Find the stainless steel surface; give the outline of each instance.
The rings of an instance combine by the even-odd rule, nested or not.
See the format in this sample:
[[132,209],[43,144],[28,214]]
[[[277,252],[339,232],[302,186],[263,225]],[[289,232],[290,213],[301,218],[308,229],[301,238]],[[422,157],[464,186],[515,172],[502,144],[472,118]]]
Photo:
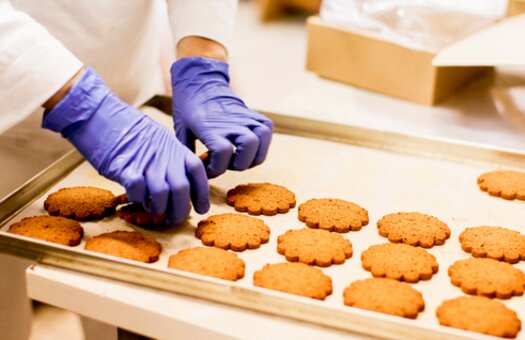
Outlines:
[[[280,134],[276,134],[271,155],[265,165],[243,173],[230,172],[212,181],[212,213],[233,212],[232,208],[224,204],[224,191],[238,183],[270,181],[290,187],[296,193],[299,204],[310,197],[335,196],[349,199],[367,208],[371,215],[370,225],[357,232],[344,234],[354,244],[354,256],[343,265],[322,269],[334,279],[334,294],[323,302],[261,289],[251,285],[251,275],[265,263],[285,260],[275,252],[276,237],[288,229],[304,227],[296,218],[295,210],[288,214],[262,218],[272,229],[270,243],[257,250],[243,252],[238,255],[247,263],[246,277],[237,283],[232,283],[182,272],[164,269],[169,255],[182,248],[200,243],[193,235],[196,215],[182,225],[165,231],[144,231],[154,235],[163,244],[164,254],[159,263],[148,265],[86,252],[80,247],[66,248],[5,233],[9,220],[45,212],[42,208],[43,196],[57,178],[63,179],[53,187],[86,184],[99,185],[115,191],[122,190],[115,184],[101,178],[87,163],[82,163],[68,177],[66,173],[79,159],[74,157],[64,159],[26,184],[25,189],[1,202],[0,211],[6,212],[0,226],[0,251],[38,260],[43,263],[138,284],[298,319],[332,327],[383,337],[444,338],[480,338],[480,335],[438,326],[433,313],[442,299],[460,295],[460,290],[449,284],[446,269],[451,262],[469,256],[462,252],[456,238],[464,227],[484,223],[515,227],[525,218],[522,207],[523,203],[506,201],[488,196],[477,188],[475,178],[481,172],[501,165],[519,167],[525,164],[525,154],[511,150],[497,149],[485,146],[433,139],[328,123],[273,114],[267,114],[273,119]],[[342,306],[342,289],[351,282],[371,275],[360,268],[359,255],[368,245],[387,241],[376,234],[375,221],[385,214],[408,209],[431,213],[445,220],[453,230],[452,238],[444,245],[430,250],[438,259],[441,271],[431,280],[414,285],[425,297],[428,309],[416,320],[409,320]],[[98,223],[83,223],[87,237],[115,228],[134,228],[113,217]],[[524,316],[518,297],[504,302]]]
[[61,179],[85,160],[76,150],[71,150],[63,156],[29,180],[17,189],[12,192],[0,201],[0,221],[4,224],[9,221],[12,216],[19,210],[22,209],[36,199],[60,179]]
[[72,150],[73,146],[65,139],[61,135],[46,129],[41,128],[42,118],[42,110],[38,110],[19,123],[5,131],[1,131],[2,127],[0,127],[0,159],[2,163],[2,176],[0,180],[0,200],[18,188],[31,178],[57,160],[68,152]]

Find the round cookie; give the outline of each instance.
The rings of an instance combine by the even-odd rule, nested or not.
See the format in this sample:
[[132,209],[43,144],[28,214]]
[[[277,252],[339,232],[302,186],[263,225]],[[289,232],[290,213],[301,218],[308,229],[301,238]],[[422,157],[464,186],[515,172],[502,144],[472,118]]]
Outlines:
[[184,249],[173,255],[169,259],[168,267],[181,270],[204,275],[226,280],[235,281],[244,277],[245,269],[245,263],[234,253],[219,248],[199,247],[192,247],[194,248]]
[[109,190],[93,187],[73,187],[69,188],[63,188],[49,195],[44,203],[44,207],[51,216],[60,216],[81,221],[101,219],[114,213],[115,209],[119,202],[118,198]]
[[466,228],[460,235],[459,239],[463,250],[470,253],[475,257],[485,257],[510,263],[515,263],[525,259],[525,236],[516,231],[500,227],[486,226]]
[[331,278],[323,273],[320,269],[300,263],[279,263],[277,264],[266,264],[261,270],[254,272],[254,285],[265,288],[288,293],[312,298],[322,300],[332,293],[332,282]]
[[470,258],[470,259],[457,261],[449,267],[448,273],[452,284],[462,289],[464,293],[475,295],[481,295],[489,297],[496,297],[502,299],[507,299],[515,295],[523,295],[525,288],[525,274],[520,270],[507,263],[491,259]]
[[419,312],[424,310],[425,304],[421,293],[407,284],[396,280],[384,278],[370,278],[368,279],[356,281],[345,288],[343,295],[345,305],[359,308],[413,319],[416,318]]
[[10,226],[8,232],[15,234],[20,235],[69,246],[75,246],[80,244],[83,234],[83,229],[77,221],[71,220],[63,217],[51,216],[35,216],[33,217],[27,217],[18,222],[15,223]]
[[165,224],[165,215],[153,215],[149,212],[145,211],[141,203],[134,203],[123,206],[117,212],[117,216],[128,223],[142,227],[153,227]]
[[209,246],[213,246],[224,249],[230,249],[236,251],[243,251],[246,249],[255,249],[260,247],[260,245],[269,242],[270,228],[260,219],[239,214],[226,213],[228,214],[215,215],[211,216],[206,219],[199,222],[195,232],[197,237],[201,240],[204,245]]
[[384,277],[412,283],[416,283],[420,280],[429,280],[438,270],[438,264],[435,257],[424,249],[400,243],[385,243],[387,244],[373,245],[361,254],[362,265],[364,269],[371,272],[374,277]]
[[242,212],[246,212],[251,215],[259,215],[261,214],[270,216],[279,213],[287,213],[291,208],[295,207],[296,203],[295,194],[283,186],[267,183],[250,183],[248,184],[239,185],[228,191],[226,200],[228,204],[234,207],[236,211]]
[[289,230],[284,234],[279,236],[277,242],[278,242],[277,249],[278,253],[285,256],[288,261],[297,262],[325,267],[334,264],[340,264],[344,263],[346,259],[351,257],[353,253],[351,242],[340,235],[335,233],[331,233],[325,230],[303,228],[305,229]]
[[464,296],[453,299],[444,301],[436,310],[436,314],[440,324],[445,326],[472,331],[484,334],[508,338],[512,338],[516,337],[521,328],[521,322],[516,313],[512,310],[506,307],[503,303],[483,297],[475,296],[467,297]]
[[368,212],[357,204],[339,199],[328,198],[324,199],[312,199],[300,205],[298,209],[298,217],[300,221],[305,222],[309,228],[317,228],[325,230],[338,232],[342,233],[350,231],[358,231],[369,222]]
[[414,246],[420,246],[424,248],[429,248],[435,245],[440,245],[444,244],[446,239],[450,238],[450,229],[446,224],[435,217],[415,212],[401,212],[387,215],[380,219],[377,223],[378,230],[380,235],[388,238],[390,242],[408,244]]
[[485,173],[479,176],[477,180],[480,189],[489,193],[490,195],[510,200],[516,199],[525,200],[525,173],[508,170],[498,170]]
[[95,236],[88,241],[85,246],[86,250],[97,252],[128,259],[148,263],[152,263],[157,261],[161,252],[161,245],[152,236],[134,231],[120,231],[109,232]]

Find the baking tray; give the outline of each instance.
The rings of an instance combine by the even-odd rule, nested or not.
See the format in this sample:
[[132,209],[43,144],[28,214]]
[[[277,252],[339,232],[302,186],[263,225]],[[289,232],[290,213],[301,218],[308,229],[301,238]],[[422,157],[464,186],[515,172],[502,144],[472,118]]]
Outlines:
[[[0,250],[46,264],[260,311],[363,334],[387,338],[483,338],[480,334],[439,326],[435,314],[436,308],[443,300],[463,295],[460,289],[451,285],[446,271],[454,261],[470,257],[460,247],[457,236],[468,226],[497,225],[520,230],[525,220],[524,203],[492,197],[477,189],[476,178],[483,172],[502,167],[520,169],[525,165],[525,154],[517,150],[499,149],[481,145],[434,139],[267,113],[276,124],[276,132],[268,159],[263,165],[243,172],[230,172],[210,181],[212,206],[208,214],[201,216],[193,213],[185,223],[160,231],[145,230],[125,223],[114,216],[98,222],[83,222],[85,236],[80,246],[70,248],[6,233],[9,224],[26,216],[45,214],[43,203],[48,194],[62,187],[92,185],[109,189],[118,194],[124,191],[119,185],[103,178],[76,152],[71,152],[32,179],[0,203]],[[343,264],[321,269],[334,280],[334,292],[324,302],[259,288],[252,285],[253,272],[267,264],[286,261],[276,250],[276,238],[287,230],[303,228],[304,224],[297,219],[297,207],[286,214],[261,218],[271,229],[270,241],[256,250],[247,250],[238,254],[246,263],[246,276],[234,283],[166,268],[168,257],[181,249],[202,244],[193,234],[198,221],[212,214],[235,212],[225,201],[226,190],[247,182],[270,182],[283,185],[295,192],[299,204],[311,198],[334,197],[355,202],[369,211],[370,223],[360,231],[341,234],[353,243],[354,255]],[[440,266],[439,272],[430,280],[412,285],[424,295],[426,308],[415,321],[344,306],[342,300],[342,290],[353,281],[372,276],[361,267],[360,254],[371,245],[388,242],[377,233],[376,223],[383,215],[400,211],[415,211],[434,215],[448,224],[453,234],[444,246],[431,247],[428,251],[436,256]],[[85,241],[94,235],[116,229],[137,230],[152,234],[164,247],[159,262],[146,264],[84,251]],[[502,302],[517,312],[525,322],[525,304],[520,296]],[[144,107],[144,111],[167,126],[171,126],[171,118],[150,107]],[[525,266],[521,263],[514,266],[524,270]]]

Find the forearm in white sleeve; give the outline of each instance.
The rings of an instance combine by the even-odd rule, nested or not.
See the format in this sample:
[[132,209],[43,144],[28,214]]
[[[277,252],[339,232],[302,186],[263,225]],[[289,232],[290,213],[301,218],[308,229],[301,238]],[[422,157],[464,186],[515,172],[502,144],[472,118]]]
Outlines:
[[26,14],[13,8],[8,0],[0,0],[0,131],[4,130],[23,119],[38,108],[70,80],[82,66],[81,61],[77,58],[42,26]]
[[237,7],[237,0],[168,0],[168,8],[171,28],[175,47],[181,39],[188,36],[199,36],[213,40],[223,45],[227,51],[231,50],[236,9]]

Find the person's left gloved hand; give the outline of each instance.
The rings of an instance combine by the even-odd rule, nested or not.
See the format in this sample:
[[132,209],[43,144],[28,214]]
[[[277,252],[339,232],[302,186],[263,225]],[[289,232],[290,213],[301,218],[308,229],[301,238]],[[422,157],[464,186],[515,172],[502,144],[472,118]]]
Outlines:
[[172,65],[171,70],[173,97],[173,117],[177,138],[194,152],[195,146],[195,140],[199,139],[209,150],[210,157],[206,167],[208,178],[218,177],[228,169],[235,170],[244,170],[260,164],[265,160],[271,140],[273,129],[273,122],[263,115],[249,109],[232,91],[229,86],[228,64],[216,60],[197,57],[181,58]]

